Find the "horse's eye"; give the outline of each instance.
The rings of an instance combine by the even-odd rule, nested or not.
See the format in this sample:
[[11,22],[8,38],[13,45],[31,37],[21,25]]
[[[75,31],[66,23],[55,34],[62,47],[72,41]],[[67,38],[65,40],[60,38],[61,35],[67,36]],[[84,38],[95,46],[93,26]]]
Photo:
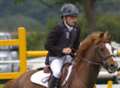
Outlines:
[[104,51],[104,48],[100,48],[100,51]]

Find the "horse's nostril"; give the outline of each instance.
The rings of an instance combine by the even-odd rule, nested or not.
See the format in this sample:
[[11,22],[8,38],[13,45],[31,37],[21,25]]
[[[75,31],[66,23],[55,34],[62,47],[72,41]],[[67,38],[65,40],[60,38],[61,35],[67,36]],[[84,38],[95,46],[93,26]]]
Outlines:
[[116,63],[114,64],[110,64],[110,67],[118,67],[118,64]]
[[112,64],[109,66],[113,67],[115,65]]
[[112,64],[109,66],[113,69],[118,69],[118,64]]

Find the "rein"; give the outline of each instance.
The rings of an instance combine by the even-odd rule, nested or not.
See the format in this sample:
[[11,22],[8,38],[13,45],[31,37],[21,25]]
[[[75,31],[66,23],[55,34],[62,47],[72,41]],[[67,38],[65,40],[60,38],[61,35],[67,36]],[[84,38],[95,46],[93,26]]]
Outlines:
[[97,62],[96,62],[88,60],[89,59],[83,59],[85,60],[81,60],[88,63],[89,64],[94,65],[98,65],[98,66],[102,64]]

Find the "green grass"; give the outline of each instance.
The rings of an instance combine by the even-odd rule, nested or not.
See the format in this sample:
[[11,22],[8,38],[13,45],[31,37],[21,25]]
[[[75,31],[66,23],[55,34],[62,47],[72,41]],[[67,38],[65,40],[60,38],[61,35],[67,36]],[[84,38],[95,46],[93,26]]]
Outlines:
[[3,85],[0,84],[0,88],[3,88]]

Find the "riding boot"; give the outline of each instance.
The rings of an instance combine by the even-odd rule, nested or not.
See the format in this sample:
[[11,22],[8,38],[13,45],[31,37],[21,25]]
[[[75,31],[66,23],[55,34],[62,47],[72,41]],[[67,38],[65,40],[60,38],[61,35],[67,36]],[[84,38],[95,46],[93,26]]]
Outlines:
[[59,78],[57,78],[53,76],[52,76],[49,82],[49,86],[48,84],[49,87],[47,88],[59,88],[59,80],[60,82]]

